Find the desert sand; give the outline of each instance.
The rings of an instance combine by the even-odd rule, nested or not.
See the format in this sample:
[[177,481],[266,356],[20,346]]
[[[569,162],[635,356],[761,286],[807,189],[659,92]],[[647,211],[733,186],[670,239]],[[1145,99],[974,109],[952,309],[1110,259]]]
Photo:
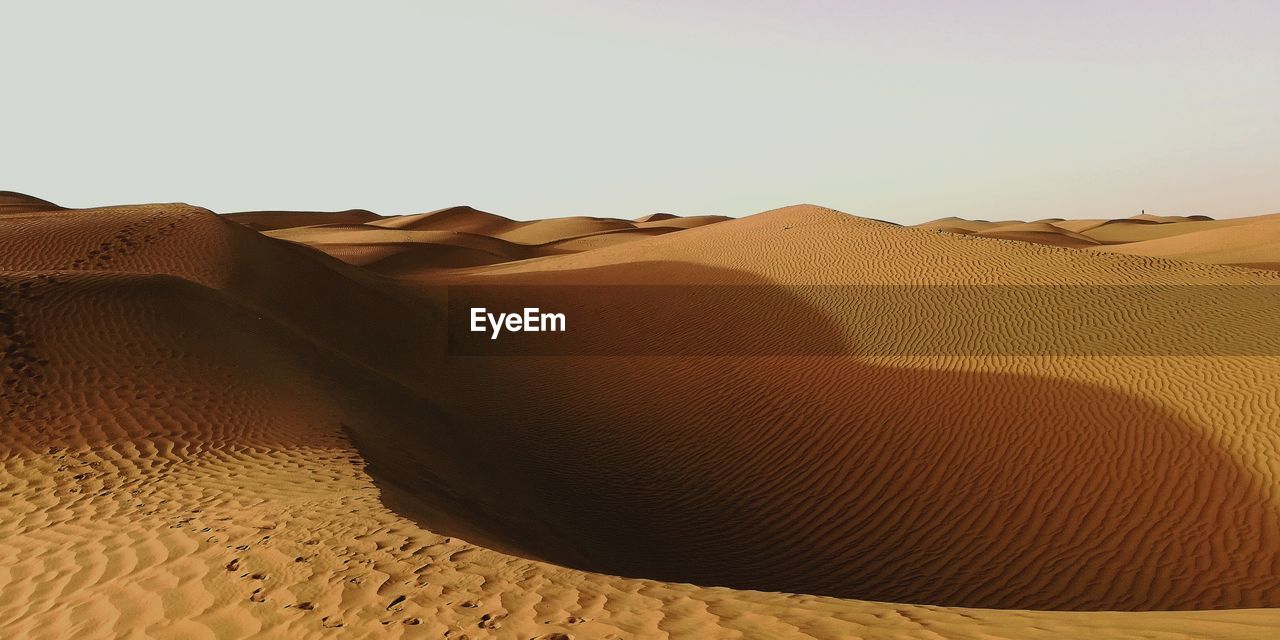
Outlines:
[[[656,215],[636,220],[576,217],[520,223],[464,206],[393,218],[362,211],[217,213],[181,203],[66,210],[39,198],[0,192],[0,461],[0,638],[1267,638],[1280,626],[1280,353],[1280,339],[1245,308],[1224,331],[1260,337],[1258,350],[1240,355],[1167,354],[1167,335],[1139,322],[1142,300],[1116,299],[1088,311],[1109,322],[1115,353],[1020,354],[999,352],[794,355],[786,342],[806,334],[847,345],[936,330],[932,313],[861,323],[830,286],[1274,287],[1280,284],[1274,216],[1239,220],[1163,219],[986,223],[950,219],[911,229],[805,204],[734,219]],[[558,355],[450,356],[446,337],[446,286],[493,285],[751,285],[795,292],[773,309],[795,332],[736,333],[672,310],[720,355],[671,355],[666,334],[627,335],[648,356]],[[1029,324],[1073,311],[1052,305],[1007,305],[992,312]],[[1018,321],[975,338],[983,345],[1017,342]],[[778,346],[765,355],[740,355],[743,341]]]
[[1218,220],[1203,215],[1183,216],[1162,216],[1142,214],[1123,219],[1053,219],[1030,222],[966,220],[952,217],[936,220],[916,227],[964,235],[1015,240],[1046,245],[1088,249],[1094,251],[1174,259],[1213,264],[1223,264],[1274,270],[1280,269],[1280,214]]

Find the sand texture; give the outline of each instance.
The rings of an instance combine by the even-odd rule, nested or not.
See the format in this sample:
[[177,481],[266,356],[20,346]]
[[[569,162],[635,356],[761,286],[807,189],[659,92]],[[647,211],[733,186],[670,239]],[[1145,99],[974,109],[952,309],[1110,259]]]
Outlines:
[[[814,206],[789,207],[742,218],[651,216],[634,221],[584,217],[518,222],[466,207],[391,218],[360,210],[329,213],[253,212],[222,216],[182,203],[67,210],[38,198],[3,191],[0,213],[0,638],[1269,638],[1280,625],[1280,360],[1280,339],[1246,309],[1222,310],[1239,324],[1213,329],[1258,337],[1258,350],[1238,355],[1177,355],[1141,319],[1142,299],[1116,298],[1090,311],[1115,328],[1104,338],[1119,353],[1013,354],[975,348],[972,354],[797,355],[788,341],[809,335],[843,345],[949,331],[927,314],[862,323],[832,285],[960,287],[1276,287],[1276,218],[977,223],[952,218],[918,228],[894,226]],[[627,346],[650,355],[448,355],[446,288],[472,285],[634,286],[638,305],[668,308],[675,326],[691,326],[716,355],[672,355],[669,335],[627,334]],[[759,311],[794,331],[724,330],[683,304],[663,305],[645,285],[776,287],[789,296]],[[1049,304],[1009,304],[992,312],[1028,323],[1075,312]],[[977,347],[1017,341],[1017,321],[974,339]],[[741,343],[777,346],[765,355],[742,355]]]

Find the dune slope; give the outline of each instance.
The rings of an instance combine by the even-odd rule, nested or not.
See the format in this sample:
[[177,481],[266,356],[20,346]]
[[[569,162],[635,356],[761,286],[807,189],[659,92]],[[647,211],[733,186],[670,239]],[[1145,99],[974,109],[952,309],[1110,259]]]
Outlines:
[[[1280,558],[1277,506],[1271,497],[1279,462],[1270,454],[1280,437],[1271,413],[1254,404],[1280,393],[1280,362],[1273,357],[1202,357],[1085,355],[840,357],[787,355],[783,346],[767,357],[735,357],[734,341],[784,341],[791,333],[878,342],[870,330],[907,333],[926,318],[905,317],[881,326],[858,323],[831,288],[802,289],[763,314],[787,314],[785,325],[757,335],[717,329],[706,316],[687,316],[685,326],[708,324],[704,341],[725,340],[716,357],[662,356],[664,335],[629,336],[629,341],[653,341],[647,358],[531,357],[459,358],[452,362],[450,410],[493,441],[493,453],[521,479],[505,507],[527,553],[601,571],[699,583],[890,601],[994,608],[1158,610],[1277,606],[1280,594],[1272,584]],[[440,282],[532,285],[680,283],[773,286],[780,284],[929,284],[940,286],[1079,284],[1101,287],[1139,283],[1280,285],[1280,280],[1235,269],[1110,256],[1023,243],[949,236],[866,221],[814,207],[802,206],[593,252],[467,271]],[[1114,321],[1116,344],[1140,344],[1154,334],[1132,321],[1144,301],[1119,298],[1104,313]],[[1021,321],[1072,310],[1032,306],[1008,309],[1007,341],[1016,339]],[[535,522],[553,535],[526,535],[520,521]],[[1267,336],[1265,316],[1250,331]]]

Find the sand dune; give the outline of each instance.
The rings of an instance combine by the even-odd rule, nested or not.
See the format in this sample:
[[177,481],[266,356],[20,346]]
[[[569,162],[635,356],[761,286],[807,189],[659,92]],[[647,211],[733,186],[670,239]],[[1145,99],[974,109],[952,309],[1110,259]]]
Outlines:
[[[1245,451],[1267,447],[1276,436],[1273,418],[1240,405],[1239,389],[1276,385],[1274,363],[1134,358],[899,357],[874,359],[780,356],[767,358],[657,358],[596,361],[557,357],[464,362],[454,369],[456,413],[481,413],[471,430],[499,427],[524,480],[506,513],[534,503],[540,510],[520,517],[547,522],[571,548],[528,548],[545,557],[605,571],[746,588],[819,593],[855,598],[978,607],[1061,609],[1186,609],[1276,605],[1279,596],[1257,570],[1280,562],[1268,522],[1277,522],[1274,505],[1249,490],[1256,476],[1273,477],[1272,461],[1220,453],[1203,435],[1233,433]],[[1024,244],[937,236],[810,207],[776,211],[635,244],[469,272],[463,279],[517,284],[770,283],[801,284],[976,284],[1279,283],[1228,268],[1170,265]],[[808,317],[788,317],[795,333],[872,340],[866,325],[841,324],[843,309],[819,297],[785,302],[810,309]],[[1125,343],[1145,340],[1146,328],[1123,324],[1136,310],[1110,308]],[[1180,475],[1176,489],[1150,470],[1192,463],[1204,468]],[[1230,561],[1205,562],[1204,553],[1228,539],[1237,541]],[[712,326],[706,340],[743,338]],[[1045,307],[1017,313],[1063,314],[1071,310]],[[1004,534],[971,539],[970,527]],[[919,317],[883,329],[906,332]],[[592,473],[555,473],[569,464]],[[1070,455],[1048,442],[1070,440]],[[781,330],[754,339],[785,339]],[[1160,441],[1131,448],[1158,432]],[[508,402],[481,402],[500,393]]]
[[1040,221],[1032,223],[972,221],[951,217],[922,224],[916,227],[951,233],[1000,238],[1047,245],[1214,264],[1227,264],[1250,268],[1276,270],[1280,262],[1280,245],[1273,240],[1280,231],[1280,214],[1218,220],[1203,215],[1183,216],[1163,216],[1143,214],[1129,218],[1110,220],[1095,219]]
[[[698,216],[681,218],[666,214],[656,214],[633,221],[601,218],[577,217],[524,221],[515,221],[463,205],[420,214],[371,219],[353,223],[277,227],[267,232],[270,236],[311,246],[345,262],[379,273],[403,278],[440,269],[480,266],[583,251],[632,241],[725,220],[724,216]],[[233,214],[231,218],[241,222],[245,214]]]
[[[58,211],[6,216],[0,242],[0,271],[116,271],[176,276],[229,294],[263,314],[290,326],[324,349],[363,355],[370,366],[401,379],[416,379],[424,365],[413,344],[389,345],[375,334],[394,331],[408,322],[428,322],[419,307],[405,303],[394,287],[365,272],[350,267],[308,248],[274,241],[202,209],[186,205],[147,205]],[[315,283],[300,287],[299,282]]]
[[[1280,396],[1280,359],[1274,356],[910,355],[856,357],[787,355],[788,340],[816,335],[840,344],[919,331],[930,319],[905,317],[864,325],[830,285],[1276,286],[1270,272],[902,228],[805,205],[728,221],[655,217],[637,222],[590,219],[520,223],[462,207],[409,217],[305,223],[304,214],[222,217],[186,204],[57,211],[35,199],[5,196],[20,207],[0,214],[0,315],[4,425],[0,471],[0,635],[5,637],[892,638],[1261,638],[1279,625],[1280,523],[1277,400]],[[735,332],[690,314],[699,307],[640,297],[633,304],[664,309],[724,355],[449,357],[443,285],[528,285],[734,284],[782,292],[760,314],[793,331]],[[1144,345],[1158,335],[1139,323],[1141,300],[1120,300],[1092,311],[1115,325],[1114,343]],[[1030,320],[1064,314],[1050,303],[993,310]],[[779,344],[773,356],[734,356],[743,340]],[[670,335],[629,335],[630,344],[660,355]],[[1267,336],[1244,315],[1233,331]],[[452,251],[493,261],[439,257]]]
[[1160,257],[1215,264],[1229,264],[1262,269],[1280,270],[1280,216],[1272,216],[1247,222],[1234,223],[1229,226],[1205,226],[1179,234],[1096,248],[1096,250],[1142,256]]
[[265,231],[294,228],[294,227],[335,224],[357,224],[374,221],[380,218],[378,214],[362,209],[330,212],[266,211],[241,212],[225,214],[226,217],[254,230]]
[[29,213],[43,211],[59,210],[63,208],[55,204],[35,197],[10,191],[0,191],[0,215],[14,213]]
[[971,233],[1010,224],[1018,224],[1022,221],[1003,221],[969,220],[956,217],[946,217],[917,225],[918,228],[941,230],[946,230],[958,233]]
[[1077,248],[1097,245],[1098,241],[1080,233],[1061,228],[1049,222],[1034,222],[1032,223],[1017,223],[994,226],[973,233],[978,236],[1016,240],[1048,245]]

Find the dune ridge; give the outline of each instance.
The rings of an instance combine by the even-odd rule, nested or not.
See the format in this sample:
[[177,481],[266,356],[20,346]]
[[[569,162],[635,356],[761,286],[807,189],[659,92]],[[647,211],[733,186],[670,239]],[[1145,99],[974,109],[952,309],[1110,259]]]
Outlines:
[[[648,235],[627,221],[512,225],[465,210],[388,225],[359,222],[282,227],[297,243],[185,204],[0,213],[0,316],[4,420],[0,553],[0,634],[9,637],[149,637],[842,638],[1264,637],[1276,624],[1278,429],[1272,417],[1280,392],[1280,358],[972,357],[449,358],[443,345],[441,286],[464,284],[992,284],[1015,283],[1276,285],[1271,272],[944,234],[880,223],[809,205]],[[428,259],[383,271],[356,267],[327,251],[354,244],[371,251],[407,242]],[[830,300],[791,300],[807,327],[842,340],[858,334]],[[456,265],[429,259],[436,246],[463,246],[497,250],[498,262]],[[636,237],[556,253],[504,255],[509,248],[617,235]],[[1119,340],[1145,339],[1118,306]]]

